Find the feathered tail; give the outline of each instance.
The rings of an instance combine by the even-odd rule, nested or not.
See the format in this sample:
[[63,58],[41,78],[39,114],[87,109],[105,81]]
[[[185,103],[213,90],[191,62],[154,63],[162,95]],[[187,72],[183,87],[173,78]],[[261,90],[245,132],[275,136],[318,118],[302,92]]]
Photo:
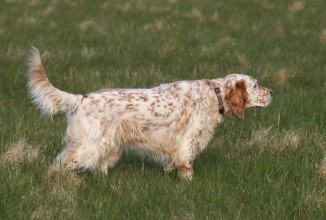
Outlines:
[[31,95],[32,101],[34,103],[41,109],[43,114],[51,115],[55,114],[60,111],[63,112],[69,112],[73,111],[77,108],[78,98],[81,95],[76,95],[64,92],[56,88],[51,84],[46,75],[44,71],[42,66],[40,54],[38,49],[32,46],[31,54],[28,60],[28,68],[29,66],[28,75],[28,85],[29,91]]

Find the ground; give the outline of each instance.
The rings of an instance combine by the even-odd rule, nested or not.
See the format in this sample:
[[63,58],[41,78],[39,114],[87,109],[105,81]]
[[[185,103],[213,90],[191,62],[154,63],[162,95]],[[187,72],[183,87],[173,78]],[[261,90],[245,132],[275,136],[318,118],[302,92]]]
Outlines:
[[[194,1],[169,0],[77,1],[6,0],[0,3],[0,126],[0,219],[88,219],[92,217],[101,219],[322,219],[326,217],[325,169],[326,117],[326,19],[325,13],[326,3],[322,0],[300,1],[245,0],[217,1],[212,0]],[[241,72],[257,78],[260,85],[273,89],[274,100],[268,108],[258,110],[256,118],[251,110],[247,110],[244,119],[229,118],[221,125],[207,148],[195,161],[193,182],[180,181],[175,172],[164,176],[157,164],[132,152],[127,151],[120,162],[107,176],[82,172],[59,171],[50,166],[61,148],[66,124],[64,115],[57,115],[51,118],[42,117],[39,112],[30,102],[26,87],[27,58],[32,45],[40,49],[45,69],[53,84],[64,91],[83,94],[103,88],[147,88],[174,81],[223,77],[227,74]]]

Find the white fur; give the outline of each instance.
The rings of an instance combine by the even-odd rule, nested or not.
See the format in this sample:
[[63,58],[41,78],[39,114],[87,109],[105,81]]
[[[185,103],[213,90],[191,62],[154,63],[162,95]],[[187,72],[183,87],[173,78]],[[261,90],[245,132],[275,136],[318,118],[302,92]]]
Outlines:
[[67,114],[68,125],[65,137],[65,146],[56,159],[56,163],[75,169],[81,169],[94,171],[99,170],[105,173],[116,164],[120,157],[123,149],[130,148],[146,153],[164,165],[164,171],[169,172],[177,167],[180,178],[192,179],[192,162],[195,158],[207,145],[211,139],[218,124],[222,122],[223,116],[218,111],[218,100],[214,91],[214,87],[220,87],[226,115],[236,114],[243,118],[243,108],[256,106],[265,107],[271,102],[271,91],[262,87],[256,87],[256,80],[248,76],[240,74],[233,74],[224,78],[208,80],[183,81],[162,85],[149,89],[108,89],[90,93],[84,96],[66,93],[54,87],[49,81],[43,69],[39,51],[34,47],[29,62],[29,79],[28,86],[34,103],[41,109],[44,114],[54,114],[60,111]]

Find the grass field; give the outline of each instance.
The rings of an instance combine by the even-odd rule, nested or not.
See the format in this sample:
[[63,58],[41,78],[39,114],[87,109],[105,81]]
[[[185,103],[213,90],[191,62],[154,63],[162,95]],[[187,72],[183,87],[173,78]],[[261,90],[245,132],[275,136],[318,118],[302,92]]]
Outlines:
[[[78,1],[6,0],[0,2],[0,182],[0,219],[326,219],[326,161],[323,165],[326,147],[326,3],[322,0],[297,1],[273,0],[240,0],[220,1],[208,0],[194,1],[166,0]],[[74,93],[84,93],[106,87],[146,88],[172,81],[223,77],[227,74],[237,72],[247,73],[258,79],[260,84],[273,90],[274,98],[270,106],[257,112],[256,118],[249,109],[244,120],[237,118],[229,118],[218,128],[214,137],[207,148],[196,160],[194,166],[194,178],[192,182],[179,180],[176,173],[163,175],[160,166],[150,160],[128,151],[108,175],[56,171],[51,168],[51,163],[62,147],[61,141],[66,127],[65,115],[57,115],[52,118],[41,117],[39,112],[29,101],[26,86],[26,60],[32,45],[38,47],[42,54],[43,64],[51,81],[60,89]]]

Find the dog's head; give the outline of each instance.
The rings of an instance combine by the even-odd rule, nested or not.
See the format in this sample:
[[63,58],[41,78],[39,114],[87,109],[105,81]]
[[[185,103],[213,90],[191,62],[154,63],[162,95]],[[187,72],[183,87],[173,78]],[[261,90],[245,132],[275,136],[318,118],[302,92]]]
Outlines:
[[272,99],[272,92],[270,89],[262,87],[257,84],[257,80],[249,76],[241,74],[232,74],[225,77],[224,94],[224,99],[226,107],[226,113],[230,115],[234,114],[239,116],[240,118],[244,118],[244,112],[245,108],[251,108],[258,107],[262,108],[266,107],[271,103]]

